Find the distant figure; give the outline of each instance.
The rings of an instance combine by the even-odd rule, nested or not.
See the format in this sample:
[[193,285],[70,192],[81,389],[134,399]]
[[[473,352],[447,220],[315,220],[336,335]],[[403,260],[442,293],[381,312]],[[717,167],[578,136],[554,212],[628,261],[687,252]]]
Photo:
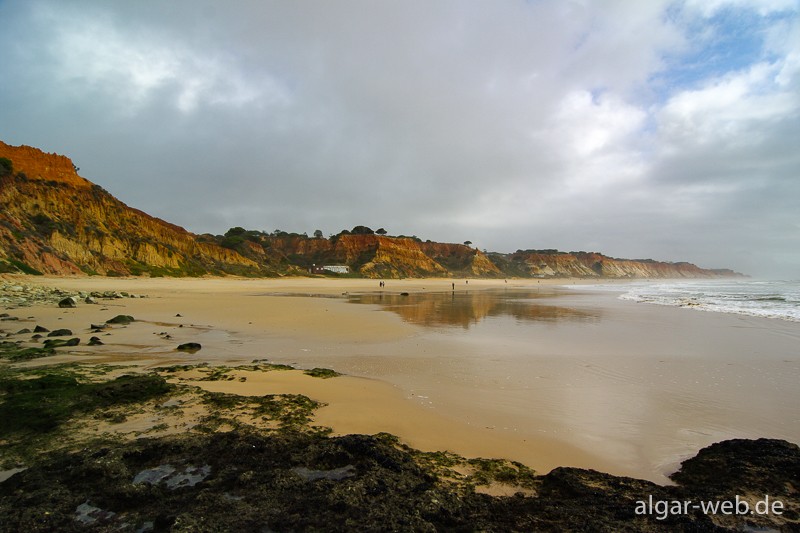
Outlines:
[[452,287],[453,292],[455,288],[455,284],[453,281],[452,286]]
[[465,284],[468,284],[468,280],[465,280]]

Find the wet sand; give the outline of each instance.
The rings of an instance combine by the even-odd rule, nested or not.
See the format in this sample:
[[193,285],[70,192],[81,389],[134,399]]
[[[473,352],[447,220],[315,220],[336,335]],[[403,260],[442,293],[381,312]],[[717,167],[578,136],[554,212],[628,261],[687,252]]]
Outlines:
[[[389,280],[381,293],[376,280],[289,279],[281,280],[199,279],[20,278],[22,282],[84,291],[125,290],[148,298],[101,301],[99,305],[80,304],[76,309],[29,307],[9,311],[22,319],[11,327],[67,327],[86,342],[89,324],[102,322],[117,314],[132,314],[138,322],[113,328],[100,347],[79,346],[45,361],[78,360],[157,366],[176,363],[246,363],[258,358],[305,368],[323,366],[349,375],[324,381],[295,373],[248,373],[248,381],[201,382],[207,389],[244,394],[301,393],[329,405],[317,411],[316,423],[332,427],[337,434],[391,432],[412,446],[427,450],[446,449],[468,456],[501,457],[522,462],[543,473],[556,466],[581,466],[663,482],[679,462],[707,444],[732,437],[774,437],[800,442],[800,394],[796,385],[800,376],[800,324],[623,302],[608,294],[557,291],[554,286],[572,282],[525,280]],[[487,291],[527,291],[527,298],[498,305]],[[459,303],[457,316],[430,320],[447,302],[448,293]],[[192,341],[204,345],[195,355],[174,351],[177,344]],[[370,295],[362,304],[343,297],[343,293]],[[409,292],[409,306],[398,293]]]

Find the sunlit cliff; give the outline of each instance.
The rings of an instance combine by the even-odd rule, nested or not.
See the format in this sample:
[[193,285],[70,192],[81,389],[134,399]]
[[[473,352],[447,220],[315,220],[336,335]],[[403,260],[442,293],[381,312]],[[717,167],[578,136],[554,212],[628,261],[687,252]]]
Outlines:
[[0,272],[61,275],[148,275],[152,276],[223,275],[268,276],[310,274],[320,265],[348,266],[351,275],[375,278],[432,277],[496,277],[670,278],[733,275],[732,271],[708,270],[686,263],[615,259],[597,253],[521,250],[512,254],[488,253],[464,244],[439,243],[406,236],[394,236],[362,226],[326,238],[279,231],[268,233],[232,227],[225,235],[197,235],[124,204],[97,185],[81,177],[69,158],[25,146],[14,147],[0,141]]

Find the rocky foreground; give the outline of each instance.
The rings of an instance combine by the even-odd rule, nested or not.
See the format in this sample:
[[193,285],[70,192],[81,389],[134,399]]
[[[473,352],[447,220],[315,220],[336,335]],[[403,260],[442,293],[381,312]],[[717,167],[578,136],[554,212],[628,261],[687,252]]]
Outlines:
[[[440,530],[491,531],[800,531],[797,484],[800,479],[800,450],[796,445],[774,440],[733,440],[712,445],[690,460],[673,477],[677,486],[664,487],[645,481],[572,468],[559,468],[546,475],[520,479],[517,471],[504,472],[507,478],[525,484],[529,495],[498,497],[477,493],[471,485],[460,483],[447,458],[408,450],[390,436],[353,435],[336,438],[289,432],[274,434],[235,431],[208,435],[143,439],[124,445],[97,444],[76,453],[55,455],[0,484],[0,531],[436,531]],[[657,502],[690,502],[734,500],[737,494],[752,505],[766,496],[783,504],[782,514],[734,516],[706,514],[699,510],[659,514]],[[656,502],[652,513],[641,507],[647,502]],[[502,468],[491,474],[503,479]]]

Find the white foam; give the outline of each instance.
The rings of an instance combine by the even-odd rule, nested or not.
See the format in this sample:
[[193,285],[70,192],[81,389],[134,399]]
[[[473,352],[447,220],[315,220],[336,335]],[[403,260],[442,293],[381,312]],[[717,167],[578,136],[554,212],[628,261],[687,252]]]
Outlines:
[[596,286],[599,290],[607,290],[626,291],[618,297],[623,300],[679,307],[711,312],[729,313],[800,322],[800,283],[781,281],[752,281],[748,280],[736,281],[727,280],[723,281],[705,281],[632,283],[623,287],[610,285]]

